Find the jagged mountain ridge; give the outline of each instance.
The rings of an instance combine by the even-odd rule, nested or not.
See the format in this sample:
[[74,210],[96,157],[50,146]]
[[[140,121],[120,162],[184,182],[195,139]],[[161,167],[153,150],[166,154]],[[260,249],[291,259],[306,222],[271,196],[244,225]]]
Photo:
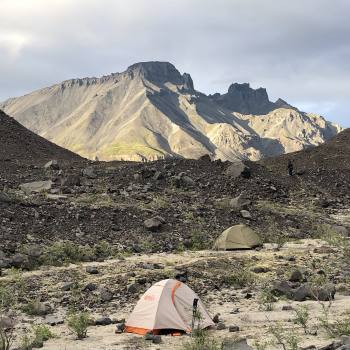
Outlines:
[[290,152],[321,144],[339,132],[341,128],[316,115],[301,112],[280,99],[274,103],[269,100],[265,89],[252,90],[248,84],[231,84],[227,94],[206,95],[195,90],[191,76],[187,73],[181,74],[172,64],[165,62],[145,62],[132,65],[124,72],[96,78],[73,79],[39,90],[18,98],[13,98],[1,103],[0,107],[29,129],[57,144],[90,159],[97,157],[101,160],[152,160],[168,157],[198,158],[208,153],[212,158],[226,160],[247,159],[256,160],[266,157]]

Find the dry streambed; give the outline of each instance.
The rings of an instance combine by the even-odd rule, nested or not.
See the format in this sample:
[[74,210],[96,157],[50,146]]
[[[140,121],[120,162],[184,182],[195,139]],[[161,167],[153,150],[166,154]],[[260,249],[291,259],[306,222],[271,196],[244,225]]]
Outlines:
[[[27,288],[27,297],[49,306],[48,315],[42,317],[30,315],[17,311],[17,342],[33,323],[60,323],[50,327],[57,337],[46,342],[43,349],[58,350],[92,349],[96,350],[119,349],[182,349],[184,344],[190,339],[186,336],[180,337],[162,336],[162,344],[153,344],[139,336],[128,334],[115,334],[115,324],[103,326],[89,326],[87,336],[84,340],[77,340],[64,322],[69,307],[87,310],[95,320],[105,316],[114,321],[120,321],[128,316],[140,295],[153,283],[163,278],[173,278],[179,272],[187,271],[189,277],[188,284],[201,296],[212,316],[219,314],[219,329],[209,331],[210,336],[221,340],[226,338],[231,339],[246,338],[250,345],[271,348],[267,341],[272,338],[271,327],[279,326],[298,337],[298,347],[314,346],[321,347],[330,343],[329,337],[320,325],[320,320],[324,315],[323,307],[329,307],[330,321],[342,319],[345,311],[350,308],[349,281],[341,274],[343,269],[341,253],[338,248],[331,247],[321,241],[313,240],[303,240],[296,243],[289,243],[279,250],[272,244],[259,251],[229,252],[217,252],[207,251],[172,254],[136,255],[120,259],[60,267],[43,267],[39,270],[21,273],[20,279]],[[302,278],[311,280],[317,274],[331,276],[336,288],[335,300],[330,303],[315,300],[295,301],[282,295],[271,300],[270,289],[274,282],[287,279],[297,270],[303,274]],[[308,314],[306,335],[301,326],[293,322],[300,305],[307,306]],[[9,271],[4,277],[0,278],[1,283],[8,282],[15,277]]]

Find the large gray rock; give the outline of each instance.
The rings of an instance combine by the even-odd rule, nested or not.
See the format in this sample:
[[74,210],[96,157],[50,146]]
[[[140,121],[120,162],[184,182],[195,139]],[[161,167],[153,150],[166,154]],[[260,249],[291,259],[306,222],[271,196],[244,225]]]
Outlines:
[[229,205],[232,208],[236,210],[246,209],[249,204],[250,206],[251,202],[251,201],[242,194],[240,194],[240,195],[230,200]]
[[223,342],[222,349],[225,350],[253,350],[253,348],[247,344],[247,343],[246,339],[241,340],[229,339],[225,339]]
[[90,179],[96,179],[97,177],[97,175],[95,171],[94,167],[90,167],[92,166],[88,167],[82,170],[82,175]]
[[50,180],[46,181],[38,181],[27,183],[22,184],[20,185],[20,189],[27,194],[36,193],[46,192],[50,190],[52,188],[53,182]]
[[69,187],[80,186],[81,184],[81,179],[79,175],[69,174],[71,175],[69,175],[65,177],[61,180],[61,185],[64,186]]
[[49,170],[49,169],[52,170],[59,170],[60,168],[59,164],[58,164],[57,160],[52,160],[48,162],[44,165],[44,169]]
[[13,328],[15,325],[15,320],[12,318],[5,316],[0,316],[0,328],[5,329],[5,330]]
[[336,290],[334,285],[330,283],[322,286],[311,286],[311,285],[307,283],[302,285],[293,292],[293,300],[298,301],[304,301],[309,299],[323,301],[328,301],[334,299],[335,294]]
[[31,265],[27,256],[23,254],[18,253],[11,257],[10,262],[10,264],[12,267],[25,269],[29,269]]
[[288,298],[292,298],[293,294],[293,289],[292,287],[287,281],[283,280],[281,281],[276,281],[273,285],[271,292],[275,295],[279,296],[283,295],[287,297]]
[[249,178],[251,174],[250,168],[240,161],[239,161],[231,164],[225,171],[225,175],[226,175],[234,179],[239,178],[237,177]]
[[158,216],[151,218],[144,221],[144,225],[147,230],[155,232],[156,231],[160,230],[161,226],[165,223],[165,221],[162,217]]

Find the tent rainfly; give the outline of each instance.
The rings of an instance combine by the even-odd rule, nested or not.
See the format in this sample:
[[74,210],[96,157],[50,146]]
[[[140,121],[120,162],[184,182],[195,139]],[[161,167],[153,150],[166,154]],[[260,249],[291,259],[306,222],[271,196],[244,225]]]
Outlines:
[[[173,279],[166,279],[156,283],[145,292],[137,303],[125,326],[125,332],[138,334],[142,335],[150,332],[154,334],[158,334],[162,331],[171,332],[185,332],[190,333],[191,331],[193,312],[193,303],[194,299],[200,299],[198,297],[193,290],[183,283]],[[198,300],[198,304],[197,309],[201,316],[201,319],[198,328],[203,329],[214,325],[202,302]]]
[[214,244],[214,249],[219,250],[225,250],[246,249],[250,249],[261,245],[261,241],[258,235],[250,228],[243,224],[239,224],[241,225],[236,225],[229,228],[224,231],[217,239]]

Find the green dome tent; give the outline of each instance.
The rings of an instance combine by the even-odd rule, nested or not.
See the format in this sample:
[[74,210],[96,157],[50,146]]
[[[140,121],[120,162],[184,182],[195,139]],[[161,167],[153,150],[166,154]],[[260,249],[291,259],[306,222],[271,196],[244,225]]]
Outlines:
[[249,249],[259,246],[261,243],[260,237],[250,228],[243,224],[239,224],[241,225],[236,225],[229,228],[224,231],[217,239],[214,244],[214,249],[219,250]]

